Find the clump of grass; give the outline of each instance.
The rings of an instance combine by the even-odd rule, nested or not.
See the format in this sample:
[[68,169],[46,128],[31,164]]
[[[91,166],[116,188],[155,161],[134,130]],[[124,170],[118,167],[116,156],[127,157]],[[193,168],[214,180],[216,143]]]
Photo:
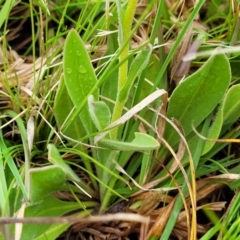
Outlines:
[[9,1],[1,3],[0,22],[1,31],[0,74],[1,123],[0,134],[0,145],[1,151],[0,166],[1,186],[0,191],[1,234],[4,239],[60,239],[71,235],[81,239],[105,237],[126,239],[131,236],[141,239],[197,239],[197,236],[204,240],[213,238],[234,239],[238,238],[238,186],[239,160],[238,156],[239,118],[239,82],[238,63],[239,20],[237,13],[238,4],[230,4],[220,1],[200,1],[191,4],[180,1],[119,1],[114,2],[83,1],[76,4],[69,1],[32,1],[28,3]]

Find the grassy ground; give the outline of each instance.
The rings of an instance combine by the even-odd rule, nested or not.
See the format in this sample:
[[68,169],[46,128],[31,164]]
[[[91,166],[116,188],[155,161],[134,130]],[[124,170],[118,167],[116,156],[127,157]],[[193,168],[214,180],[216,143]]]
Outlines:
[[168,239],[219,239],[234,240],[240,238],[239,219],[239,172],[240,168],[239,149],[240,86],[239,57],[240,22],[238,1],[211,0],[187,1],[159,0],[100,1],[96,0],[72,1],[53,0],[17,1],[0,1],[1,50],[0,55],[0,105],[1,109],[0,128],[0,239],[157,239],[161,240]]

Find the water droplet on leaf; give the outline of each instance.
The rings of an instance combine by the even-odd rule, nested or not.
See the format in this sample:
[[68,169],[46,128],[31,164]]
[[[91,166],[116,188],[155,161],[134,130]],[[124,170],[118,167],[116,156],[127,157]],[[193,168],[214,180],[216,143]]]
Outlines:
[[78,56],[80,57],[81,55],[81,53],[78,49],[76,53],[77,55]]
[[78,69],[79,73],[83,74],[87,72],[86,68],[84,66],[80,65]]

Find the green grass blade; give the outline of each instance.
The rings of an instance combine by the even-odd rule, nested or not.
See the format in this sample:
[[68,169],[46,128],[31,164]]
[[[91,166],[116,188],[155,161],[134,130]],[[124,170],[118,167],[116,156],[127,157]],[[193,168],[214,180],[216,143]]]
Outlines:
[[28,146],[28,143],[27,132],[22,119],[14,112],[10,110],[6,110],[4,114],[8,115],[15,120],[18,126],[22,141],[24,151],[25,169],[25,186],[28,198],[29,200],[30,192],[30,180],[29,176],[30,160],[30,154]]
[[26,189],[21,176],[15,164],[10,152],[9,153],[9,148],[7,148],[1,135],[0,137],[0,141],[2,152],[3,157],[6,159],[6,162],[13,175],[15,179],[15,180],[19,186],[26,201],[28,199]]
[[6,0],[4,4],[0,11],[0,27],[1,29],[4,23],[8,18],[10,12],[13,7],[17,1],[15,0]]

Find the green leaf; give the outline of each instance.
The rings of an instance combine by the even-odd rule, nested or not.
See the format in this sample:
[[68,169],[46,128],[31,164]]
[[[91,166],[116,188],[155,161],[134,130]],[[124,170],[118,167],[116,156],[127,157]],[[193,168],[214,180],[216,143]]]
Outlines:
[[[61,201],[57,199],[51,195],[49,195],[44,198],[40,199],[42,200],[36,204],[27,207],[25,211],[24,217],[59,217],[65,214],[73,211],[78,210],[82,207],[79,203],[71,202],[67,202]],[[53,224],[24,224],[23,227],[21,239],[25,239],[32,240],[39,236],[49,229],[49,227]],[[87,203],[87,206],[91,206],[91,204]],[[86,205],[84,202],[83,205]],[[59,234],[61,233],[60,231]]]
[[11,0],[13,1],[5,1],[4,5],[1,6],[0,15],[0,27],[1,29],[5,21],[7,21],[9,15],[12,9],[17,2],[16,0]]
[[143,49],[134,59],[130,67],[130,68],[127,81],[126,83],[120,91],[119,96],[119,101],[121,102],[125,102],[127,99],[133,83],[134,83],[134,81],[141,73],[147,65],[152,52],[152,45],[149,44],[147,48]]
[[[135,137],[132,142],[123,142],[115,140],[107,139],[103,139],[98,142],[99,147],[106,147],[107,149],[108,150],[102,149],[98,149],[98,157],[100,162],[109,169],[113,171],[114,170],[116,165],[114,161],[119,161],[117,160],[118,158],[119,150],[124,151],[136,151],[151,150],[155,149],[159,147],[159,145],[158,141],[151,136],[143,133],[136,132],[134,133]],[[99,169],[99,177],[107,186],[109,183],[110,178],[114,179],[114,177],[103,169]],[[100,197],[102,201],[105,197],[107,188],[101,184],[100,189]],[[113,149],[112,151],[109,149]]]
[[[116,67],[116,70],[107,76],[101,88],[101,94],[107,98],[113,100],[115,102],[118,89],[118,70]],[[118,28],[114,25],[116,24],[111,24],[109,27],[109,31],[112,31],[112,34],[109,35],[107,39],[107,49],[104,55],[104,58],[100,59],[98,64],[99,66],[103,66],[109,61],[108,56],[114,56],[118,49],[118,36],[117,32]],[[112,113],[113,109],[114,105],[112,103],[106,102],[109,107]],[[115,60],[115,65],[117,65],[119,61]],[[112,59],[111,62],[113,62]]]
[[62,223],[56,223],[58,224],[53,224],[47,229],[42,233],[44,234],[42,234],[33,240],[40,240],[53,239],[57,239],[63,232],[67,230],[71,225],[70,223],[60,224]]
[[[240,116],[240,101],[239,97],[240,89],[240,84],[236,85],[232,86],[227,92],[221,105],[214,121],[210,129],[210,130],[209,134],[205,137],[212,139],[218,139],[221,132],[223,124],[224,125],[230,125],[236,122],[237,120]],[[215,142],[206,141],[203,151],[203,154],[207,153],[215,144]]]
[[[176,89],[173,92],[170,98],[167,114],[168,117],[177,119],[181,124],[186,136],[192,131],[192,123],[196,127],[212,112],[217,105],[222,99],[229,85],[231,76],[230,72],[230,68],[228,60],[224,54],[217,55],[213,55],[200,69],[180,83]],[[170,143],[175,144],[178,138],[174,130],[168,125],[165,132],[165,137]]]
[[[74,105],[69,95],[65,85],[65,82],[61,78],[59,87],[55,98],[54,105],[54,114],[56,118],[57,124],[59,129],[62,129],[62,126],[73,109]],[[84,128],[80,118],[78,117],[73,121],[68,129],[64,131],[63,129],[63,132],[66,136],[72,139],[79,139],[83,138],[86,134],[85,128]]]
[[[66,135],[69,139],[67,140],[71,143],[71,139],[75,140],[79,140],[86,136],[86,131],[81,120],[79,116],[73,119],[73,120],[70,125],[67,129],[62,128],[63,125],[67,123],[67,120],[66,120],[69,116],[74,107],[74,106],[66,88],[65,84],[63,80],[60,80],[60,85],[58,89],[54,104],[54,112],[59,130],[61,130],[65,136]],[[84,152],[87,151],[83,145],[79,144],[77,146],[73,140],[71,144],[75,144],[74,148]],[[92,167],[89,161],[84,161],[84,165],[87,170],[91,172],[92,172]],[[90,176],[91,181],[96,190],[97,183],[96,180],[92,177]],[[84,142],[84,139],[80,141]],[[86,138],[85,142],[88,140]]]
[[[48,228],[45,232],[35,239],[36,240],[56,239],[61,234],[72,224],[68,223],[62,224],[59,223],[55,223],[57,224],[52,224],[52,226]],[[88,212],[87,211],[83,211],[79,213],[73,216],[76,217],[82,218],[87,216],[88,214]]]
[[111,114],[108,106],[105,102],[101,101],[95,101],[93,96],[91,94],[88,99],[88,105],[90,114],[93,121],[98,130],[100,131],[105,128],[110,124],[111,118]]
[[60,154],[57,148],[52,144],[48,144],[48,160],[55,165],[56,165],[61,168],[69,179],[75,182],[79,182],[81,181],[80,179],[74,171],[65,163]]
[[107,139],[103,139],[99,141],[99,144],[100,146],[109,147],[109,148],[123,151],[133,151],[152,150],[157,148],[160,146],[158,141],[150,135],[138,132],[137,133],[136,131],[134,140],[131,142],[123,142],[115,140]]
[[[210,127],[208,135],[206,137],[210,139],[217,139],[219,136],[221,132],[223,121],[223,109],[224,108],[220,107],[219,111],[218,111],[214,121],[212,124],[212,126]],[[215,142],[209,141],[207,140],[205,143],[202,153],[202,155],[203,155],[210,151],[215,144]]]
[[233,86],[228,90],[224,103],[223,116],[223,124],[233,124],[240,116],[240,84],[238,84]]
[[[75,107],[78,107],[82,102],[88,95],[97,81],[94,70],[84,44],[76,30],[71,29],[67,37],[64,48],[63,66],[64,72],[64,78],[66,87],[72,101]],[[89,114],[87,107],[85,106],[80,113],[80,117],[85,128],[88,134],[94,133],[94,127]],[[97,91],[94,95],[94,98],[98,100],[98,94]]]
[[[111,171],[114,171],[116,165],[113,160],[117,161],[119,151],[113,151],[109,149],[98,149],[97,153],[98,155],[99,162],[105,166],[105,167]],[[105,197],[106,193],[106,192],[108,188],[107,188],[110,178],[116,178],[114,175],[108,172],[103,168],[100,168],[98,172],[98,176],[104,184],[101,184],[100,187],[100,198],[102,202]]]
[[41,201],[45,196],[50,194],[51,193],[61,190],[63,186],[66,182],[66,175],[64,171],[58,166],[45,166],[47,167],[36,168],[30,169],[30,179],[31,177],[30,186],[30,197],[31,203],[35,203]]
[[83,186],[84,185],[83,189],[79,184],[78,186],[84,193],[90,197],[91,197],[84,189],[87,186],[84,184],[82,184],[82,182],[80,178],[78,176],[69,166],[62,158],[57,148],[52,144],[48,144],[47,149],[48,147],[48,160],[55,165],[56,165],[61,168],[66,175],[67,178],[76,184],[77,183],[78,183]]
[[[142,83],[140,82],[138,82],[138,87],[140,91],[140,99],[137,101],[141,101],[142,100],[150,94],[151,94],[152,89],[151,91],[153,85],[154,85],[156,79],[159,72],[159,66],[161,65],[161,61],[159,59],[157,55],[153,54],[150,57],[148,67],[147,67],[145,72],[146,76],[145,77],[142,81]],[[157,87],[160,89],[167,89],[166,83],[165,85],[162,80],[160,83],[160,86]],[[150,81],[148,81],[144,80],[146,79]]]
[[[25,186],[27,194],[27,198],[29,199],[29,186],[28,188],[29,182],[29,176],[30,160],[30,156],[29,145],[28,140],[27,133],[24,122],[20,116],[15,112],[11,110],[6,110],[4,113],[14,119],[15,119],[16,122],[19,130],[22,141],[24,153],[25,171]],[[24,195],[25,194],[24,192],[26,191],[23,191]],[[19,183],[20,185],[20,182]]]

